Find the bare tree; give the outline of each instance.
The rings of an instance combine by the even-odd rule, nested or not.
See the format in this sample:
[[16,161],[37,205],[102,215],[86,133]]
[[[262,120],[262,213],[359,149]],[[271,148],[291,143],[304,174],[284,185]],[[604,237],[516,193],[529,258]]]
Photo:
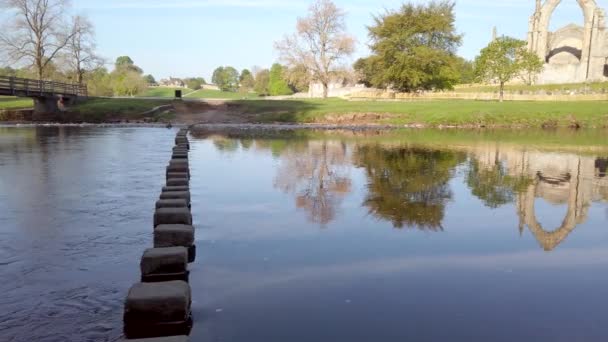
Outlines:
[[297,20],[297,30],[295,34],[284,37],[281,41],[275,43],[275,47],[278,51],[282,60],[291,67],[295,67],[299,65],[305,66],[311,75],[312,80],[320,82],[323,86],[323,95],[325,99],[328,95],[328,87],[340,60],[351,55],[354,51],[355,39],[346,33],[345,12],[337,7],[331,0],[317,0],[309,9],[308,16]]
[[95,54],[96,48],[93,25],[86,17],[80,16],[73,17],[73,34],[69,40],[66,49],[66,60],[69,67],[76,74],[76,80],[79,85],[83,85],[84,75],[88,70],[92,70],[103,65],[103,60]]
[[65,14],[70,0],[0,0],[0,7],[14,12],[13,20],[0,29],[0,45],[10,59],[15,63],[25,61],[29,63],[35,68],[38,78],[43,79],[45,70],[62,49],[64,49],[74,34],[65,22]]

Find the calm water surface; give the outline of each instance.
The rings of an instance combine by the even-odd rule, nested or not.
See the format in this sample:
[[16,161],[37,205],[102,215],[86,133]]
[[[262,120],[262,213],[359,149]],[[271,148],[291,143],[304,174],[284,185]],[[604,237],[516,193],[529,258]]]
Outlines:
[[[191,159],[193,208],[200,256],[191,268],[195,319],[192,341],[280,342],[291,341],[607,341],[608,335],[608,149],[605,132],[566,133],[494,133],[415,131],[380,133],[333,132],[233,133],[202,131],[193,134]],[[120,336],[122,302],[129,286],[138,279],[138,258],[151,243],[151,213],[163,180],[163,171],[175,131],[156,129],[46,128],[34,129],[0,128],[0,298],[0,341],[112,341]]]

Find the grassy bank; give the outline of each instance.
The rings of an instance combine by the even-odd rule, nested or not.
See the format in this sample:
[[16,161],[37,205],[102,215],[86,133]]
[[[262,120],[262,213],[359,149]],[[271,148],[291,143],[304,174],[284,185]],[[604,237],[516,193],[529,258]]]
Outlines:
[[246,114],[255,114],[256,120],[260,122],[325,123],[373,123],[403,125],[423,125],[431,127],[446,126],[498,126],[555,127],[608,127],[608,102],[506,102],[502,103],[464,100],[447,100],[404,102],[362,101],[349,101],[337,99],[323,100],[253,101],[234,101],[230,103]]
[[191,93],[184,97],[188,98],[209,99],[255,99],[259,97],[258,94],[254,93],[227,92],[216,90],[203,89]]
[[[146,119],[142,114],[159,106],[170,104],[172,100],[158,100],[140,99],[134,98],[130,99],[92,98],[88,100],[77,104],[70,108],[68,115],[75,120],[89,122],[105,122],[117,120],[141,120]],[[161,118],[157,117],[151,117],[150,120],[155,121]]]
[[136,97],[158,97],[175,98],[175,90],[181,90],[183,95],[187,94],[192,92],[192,90],[187,88],[182,88],[162,87],[152,87],[140,94]]
[[28,98],[6,97],[0,95],[0,110],[9,110],[16,109],[33,108],[33,100]]

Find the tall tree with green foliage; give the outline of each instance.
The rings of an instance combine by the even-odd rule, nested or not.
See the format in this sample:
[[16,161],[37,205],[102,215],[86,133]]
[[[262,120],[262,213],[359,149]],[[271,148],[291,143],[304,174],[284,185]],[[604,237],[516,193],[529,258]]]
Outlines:
[[147,89],[148,84],[143,76],[143,70],[135,64],[133,60],[128,56],[122,56],[117,58],[115,65],[115,69],[111,74],[111,82],[114,95],[121,96],[134,96],[146,90]]
[[238,90],[239,82],[239,73],[235,68],[230,66],[224,67],[218,67],[214,72],[212,78],[212,82],[216,85],[223,91],[235,92]]
[[364,82],[379,88],[385,88],[389,87],[397,90],[409,92],[417,90],[444,89],[450,89],[459,79],[456,51],[461,44],[462,36],[456,33],[454,9],[455,5],[452,1],[433,1],[427,4],[405,4],[397,11],[393,11],[374,18],[375,24],[368,28],[370,37],[372,42],[370,46],[373,54],[369,57],[357,62],[355,66],[358,73],[364,76]]
[[269,95],[270,72],[268,69],[263,69],[258,71],[255,75],[254,91],[260,95],[265,96]]
[[286,81],[283,76],[283,68],[280,64],[276,63],[271,67],[269,78],[269,92],[271,96],[293,95],[293,92]]
[[184,79],[184,83],[186,84],[186,87],[192,90],[200,90],[205,82],[205,80],[203,78],[199,77],[197,78],[188,78]]
[[243,69],[239,78],[240,84],[240,90],[243,92],[248,92],[254,89],[255,81],[253,75],[250,70],[246,69],[244,69],[244,71]]
[[510,81],[525,74],[534,75],[541,71],[543,63],[535,54],[527,50],[527,42],[509,37],[500,37],[490,43],[487,47],[483,49],[475,61],[475,67],[477,78],[481,81],[499,83],[500,102],[504,101],[504,92],[505,84]]

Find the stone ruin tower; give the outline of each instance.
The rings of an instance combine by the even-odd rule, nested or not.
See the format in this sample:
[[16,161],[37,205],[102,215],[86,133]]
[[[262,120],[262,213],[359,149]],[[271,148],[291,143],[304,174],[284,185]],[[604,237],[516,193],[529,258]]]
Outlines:
[[546,63],[537,80],[537,84],[564,83],[577,83],[608,80],[608,35],[606,31],[604,10],[598,7],[594,0],[577,0],[584,14],[584,27],[572,24],[566,26],[554,32],[549,32],[549,25],[552,14],[562,0],[548,0],[544,1],[536,0],[536,10],[530,20],[530,26],[528,36],[528,50],[535,53]]

